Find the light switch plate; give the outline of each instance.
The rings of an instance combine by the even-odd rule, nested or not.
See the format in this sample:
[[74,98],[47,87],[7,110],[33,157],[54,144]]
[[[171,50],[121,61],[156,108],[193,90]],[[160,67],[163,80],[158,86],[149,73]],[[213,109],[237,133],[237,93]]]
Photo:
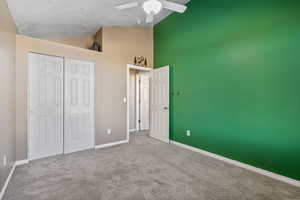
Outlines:
[[189,130],[187,130],[186,133],[187,136],[190,136],[191,135],[191,131]]
[[3,166],[6,167],[7,163],[7,159],[6,155],[4,155],[3,160]]

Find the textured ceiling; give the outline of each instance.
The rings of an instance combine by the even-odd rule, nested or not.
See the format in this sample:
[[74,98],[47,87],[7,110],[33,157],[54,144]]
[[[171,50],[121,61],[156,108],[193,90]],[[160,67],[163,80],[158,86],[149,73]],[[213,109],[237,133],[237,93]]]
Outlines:
[[[143,11],[141,6],[120,11],[116,10],[115,6],[121,4],[131,2],[131,0],[7,0],[10,10],[20,33],[29,36],[43,38],[81,37],[91,35],[95,33],[100,27],[107,26],[150,26],[145,23],[146,15]],[[158,23],[170,14],[171,12],[167,10],[164,10],[156,16],[154,24]],[[183,4],[188,2],[190,0],[169,0]],[[136,0],[142,4],[143,0]],[[140,24],[136,23],[139,21],[141,22]]]

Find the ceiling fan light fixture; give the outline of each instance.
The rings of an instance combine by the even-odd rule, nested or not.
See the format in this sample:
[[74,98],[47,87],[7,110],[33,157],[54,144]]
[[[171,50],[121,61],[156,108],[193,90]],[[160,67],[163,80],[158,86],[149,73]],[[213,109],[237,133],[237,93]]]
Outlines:
[[163,8],[162,3],[158,0],[148,0],[144,2],[143,5],[143,9],[148,15],[151,14],[155,14],[155,15],[159,13],[162,9]]

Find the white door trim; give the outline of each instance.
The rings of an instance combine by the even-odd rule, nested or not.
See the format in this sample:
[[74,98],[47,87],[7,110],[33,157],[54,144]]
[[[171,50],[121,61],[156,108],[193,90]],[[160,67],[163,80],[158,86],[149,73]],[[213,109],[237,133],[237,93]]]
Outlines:
[[127,79],[126,96],[126,101],[127,99],[126,104],[127,102],[126,110],[127,114],[126,115],[127,119],[126,122],[127,126],[126,124],[126,129],[127,135],[126,140],[129,141],[129,132],[130,134],[129,127],[129,99],[130,87],[129,89],[130,85],[130,69],[133,69],[143,71],[148,71],[148,72],[152,71],[152,68],[143,67],[137,66],[130,64],[128,64],[127,67]]

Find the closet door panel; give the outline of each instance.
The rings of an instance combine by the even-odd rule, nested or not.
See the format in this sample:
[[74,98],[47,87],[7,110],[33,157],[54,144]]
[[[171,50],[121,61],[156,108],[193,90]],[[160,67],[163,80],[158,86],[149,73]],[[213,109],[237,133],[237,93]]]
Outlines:
[[29,112],[29,122],[28,126],[29,134],[29,159],[33,160],[63,153],[63,59],[59,57],[55,57],[31,53],[28,54],[29,68],[29,102],[28,106]]
[[65,153],[69,153],[83,150],[93,148],[94,146],[94,64],[89,62],[82,61],[70,59],[66,59],[65,62],[65,120],[64,118],[65,126]]

